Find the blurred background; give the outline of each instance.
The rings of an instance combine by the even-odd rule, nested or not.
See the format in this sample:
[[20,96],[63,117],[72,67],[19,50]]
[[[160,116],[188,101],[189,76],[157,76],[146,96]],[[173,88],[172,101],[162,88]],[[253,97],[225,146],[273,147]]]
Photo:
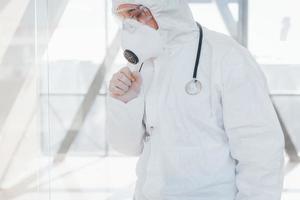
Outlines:
[[[137,158],[120,155],[108,146],[104,132],[106,86],[112,73],[126,64],[120,51],[119,30],[120,24],[111,13],[111,0],[0,0],[0,200],[131,200],[135,182],[135,165]],[[300,122],[300,38],[300,0],[190,0],[189,2],[196,20],[206,27],[231,36],[249,49],[261,66],[268,80],[271,95],[285,134],[286,144],[286,161],[283,200],[300,200]]]

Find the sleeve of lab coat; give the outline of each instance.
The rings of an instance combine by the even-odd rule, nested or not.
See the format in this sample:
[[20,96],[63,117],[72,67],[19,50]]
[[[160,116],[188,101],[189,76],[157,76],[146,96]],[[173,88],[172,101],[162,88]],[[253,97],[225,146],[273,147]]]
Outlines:
[[105,123],[106,134],[108,142],[113,148],[121,153],[133,156],[137,156],[142,152],[143,146],[143,137],[145,130],[143,123],[144,107],[144,100],[142,95],[140,95],[136,98],[126,103],[107,95],[106,100],[106,125]]
[[258,65],[250,54],[245,48],[239,46],[231,49],[223,61],[221,73],[222,85],[222,99],[224,126],[228,137],[231,154],[236,161],[236,184],[238,192],[235,200],[280,200],[283,180],[284,146],[284,139],[281,127],[269,95],[267,83],[264,75]]

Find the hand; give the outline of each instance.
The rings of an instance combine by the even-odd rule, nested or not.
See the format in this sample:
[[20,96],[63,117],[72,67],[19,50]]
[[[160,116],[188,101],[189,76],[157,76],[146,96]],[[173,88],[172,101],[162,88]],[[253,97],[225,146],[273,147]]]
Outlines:
[[118,72],[114,74],[110,82],[109,87],[110,95],[115,98],[120,100],[125,103],[126,103],[133,99],[137,97],[140,91],[141,86],[142,82],[142,78],[140,73],[136,71],[137,72],[131,72],[131,71],[128,67],[124,67]]

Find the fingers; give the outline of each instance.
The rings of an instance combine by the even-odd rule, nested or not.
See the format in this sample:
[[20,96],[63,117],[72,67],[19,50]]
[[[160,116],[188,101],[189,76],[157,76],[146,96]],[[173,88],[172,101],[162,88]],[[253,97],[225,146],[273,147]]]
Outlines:
[[117,95],[121,96],[125,94],[133,87],[135,90],[140,87],[140,86],[142,82],[142,78],[140,73],[136,71],[132,73],[128,67],[124,67],[118,72],[114,74],[110,82],[109,87],[109,91],[110,91],[112,95],[116,96]]
[[110,91],[112,95],[124,95],[125,92],[121,89],[114,85],[110,85],[109,88]]
[[132,80],[133,78],[133,77],[129,69],[123,68],[123,74],[120,70],[119,72],[114,74],[110,82],[109,89],[112,94],[118,95],[122,95],[126,93],[128,91],[132,84],[131,80],[126,76],[132,76]]
[[118,76],[117,80],[118,79],[119,80],[127,86],[130,87],[132,83],[131,80],[128,79],[127,76],[126,77],[123,73],[119,73]]
[[115,80],[111,81],[109,88],[110,91],[115,94],[122,95],[126,93],[129,89],[129,86],[128,86],[121,81],[119,80]]
[[125,67],[121,69],[120,72],[124,74],[129,80],[134,81],[134,78],[131,71],[128,67]]
[[125,92],[127,92],[129,90],[129,86],[128,86],[122,82],[123,81],[118,80],[117,84],[114,86],[120,89]]
[[114,75],[114,82],[115,86],[116,86],[121,89],[125,92],[127,92],[130,87],[132,84],[132,82],[122,73],[118,73]]

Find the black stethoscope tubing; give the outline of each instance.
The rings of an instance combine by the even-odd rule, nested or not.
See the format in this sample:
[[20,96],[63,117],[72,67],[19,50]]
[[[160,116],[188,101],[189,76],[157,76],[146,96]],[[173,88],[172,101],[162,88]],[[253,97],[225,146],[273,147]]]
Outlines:
[[195,63],[193,75],[193,79],[196,80],[197,76],[198,67],[200,59],[202,47],[203,35],[203,30],[201,25],[197,22],[197,25],[200,31],[200,35],[198,44],[197,55]]

